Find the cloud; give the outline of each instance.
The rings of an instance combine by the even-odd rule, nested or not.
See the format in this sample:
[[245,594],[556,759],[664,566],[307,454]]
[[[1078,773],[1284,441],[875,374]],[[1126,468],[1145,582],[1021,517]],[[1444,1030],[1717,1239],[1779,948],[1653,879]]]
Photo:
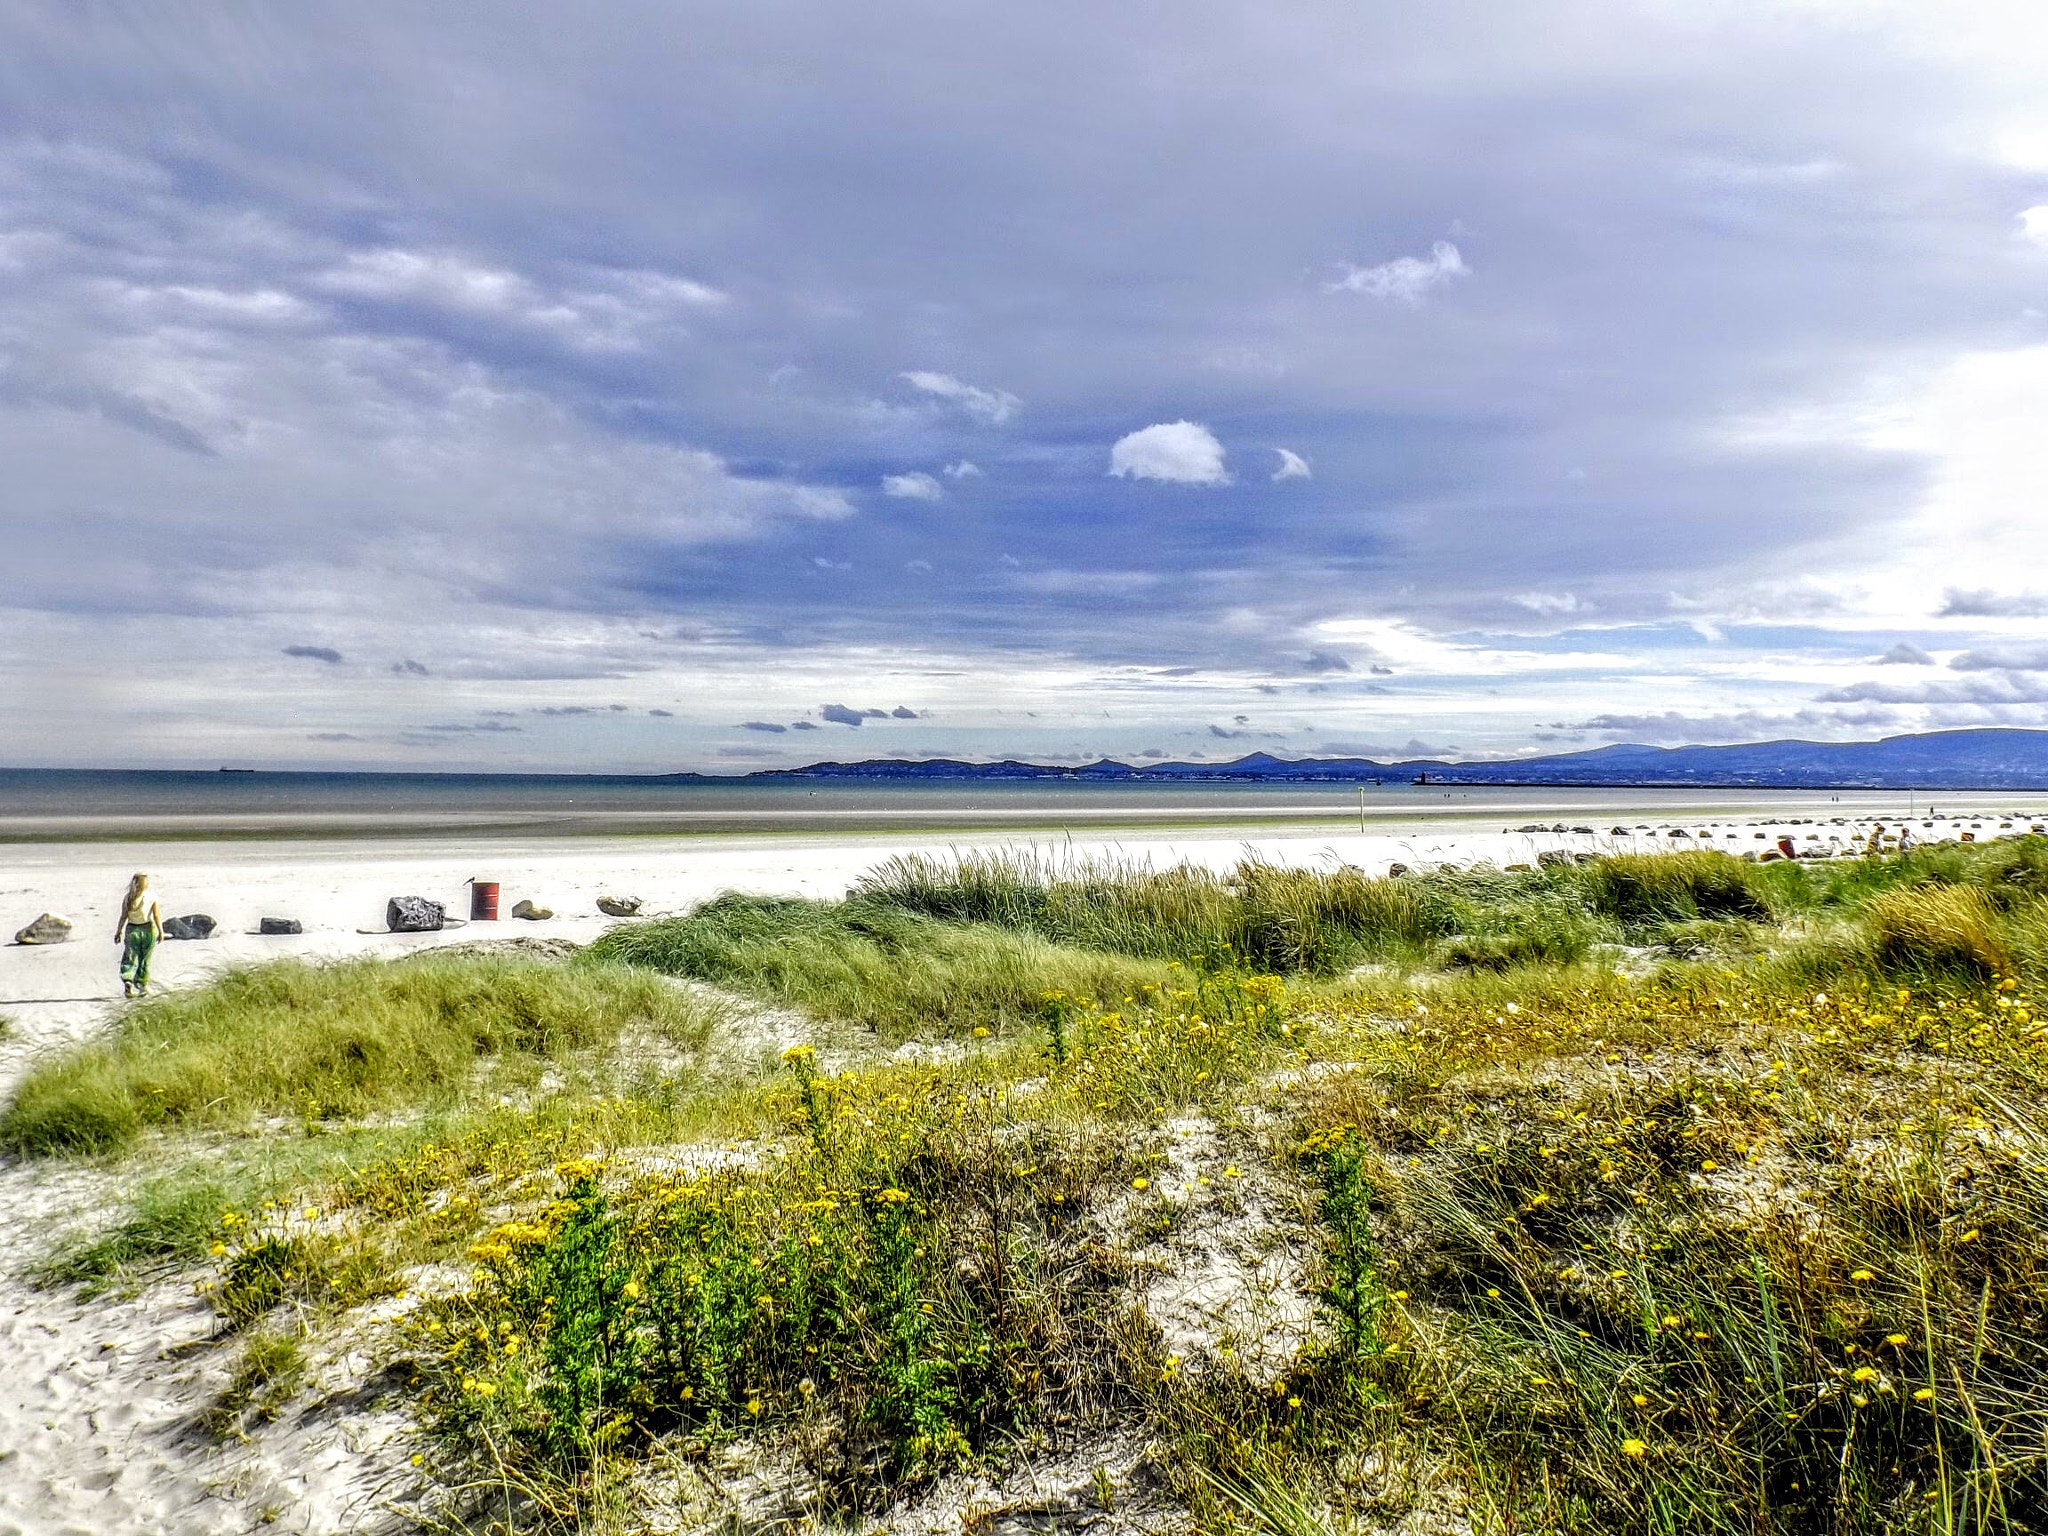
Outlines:
[[1310,653],[1303,664],[1303,670],[1312,673],[1349,672],[1351,668],[1348,659],[1332,651],[1318,650]]
[[789,728],[781,724],[763,721],[748,721],[742,723],[740,728],[744,730],[762,733],[784,734]]
[[336,731],[321,731],[307,734],[306,740],[327,743],[352,742],[361,742],[368,739],[355,733]]
[[1311,465],[1303,456],[1287,448],[1275,448],[1280,463],[1269,478],[1275,482],[1295,479],[1312,479]]
[[899,375],[917,389],[954,405],[967,414],[991,425],[1000,425],[1009,421],[1021,407],[1022,401],[1007,391],[987,389],[966,383],[951,375],[941,372],[914,370]]
[[1817,702],[1864,702],[1888,704],[1957,704],[1990,705],[2034,704],[2048,701],[2048,682],[2037,681],[2013,671],[1962,681],[1937,681],[1897,685],[1863,681],[1816,695]]
[[807,720],[800,720],[791,723],[788,729],[795,731],[815,731],[821,728],[815,722]]
[[340,664],[344,659],[341,652],[330,647],[296,644],[283,647],[282,654],[291,657],[316,660],[329,664]]
[[[2040,121],[2041,40],[2024,33],[1935,48],[1893,12],[1843,27],[1830,7],[1575,7],[1497,0],[1482,31],[1446,29],[1415,7],[1350,7],[1336,48],[1328,8],[1274,8],[1250,50],[1228,27],[1151,31],[1110,7],[1058,0],[955,27],[819,4],[683,9],[634,0],[592,11],[568,41],[526,7],[445,18],[381,0],[342,9],[314,0],[280,32],[193,29],[183,7],[129,7],[113,30],[76,5],[0,18],[12,95],[0,152],[0,549],[0,736],[69,763],[327,759],[308,732],[361,734],[338,763],[403,762],[400,734],[515,706],[534,767],[631,771],[683,766],[786,691],[926,698],[964,753],[1119,752],[1297,699],[1329,736],[1462,737],[1478,753],[1525,747],[1533,721],[1672,711],[1782,723],[1817,690],[1858,679],[2001,684],[2006,672],[1871,664],[1954,586],[1937,653],[2012,660],[2048,607],[2048,544],[2034,535],[2048,364],[2041,263],[1999,124]],[[1108,446],[1130,428],[1179,417],[1221,440],[1188,482],[1100,487]],[[686,696],[662,731],[541,730],[536,701]],[[1915,729],[1952,712],[2040,707],[1970,702],[1815,705],[1827,728],[1868,707]],[[911,519],[881,515],[881,476],[927,469],[949,496]],[[264,670],[295,627],[348,658],[299,681]],[[176,687],[131,675],[143,646],[175,658]],[[1177,494],[1236,473],[1268,494]],[[1968,397],[1922,387],[1954,367],[1980,379]],[[1532,620],[1513,593],[1585,604]],[[1355,670],[1307,675],[1300,658],[1327,648]],[[435,657],[431,677],[386,674],[392,656]],[[540,150],[514,153],[524,115],[549,126]],[[1717,627],[1726,644],[1694,647],[1673,619]],[[1282,443],[1314,472],[1272,485]],[[1484,209],[1489,243],[1443,221]],[[1484,157],[1445,124],[1485,124]],[[982,453],[989,483],[945,471]]]
[[2021,211],[2016,217],[2020,236],[2040,245],[2048,246],[2048,205],[2035,205]]
[[2000,593],[1990,589],[1967,590],[1951,588],[1946,591],[1937,617],[2048,617],[2048,597],[2034,592]]
[[1536,591],[1515,595],[1511,601],[1533,613],[1545,616],[1557,616],[1581,611],[1586,605],[1575,595],[1569,592],[1559,593]]
[[1251,733],[1241,730],[1228,729],[1212,723],[1207,728],[1209,734],[1212,738],[1223,739],[1239,739]]
[[1404,255],[1368,268],[1348,264],[1342,277],[1327,285],[1329,291],[1359,293],[1378,299],[1393,300],[1415,307],[1433,290],[1456,277],[1467,275],[1470,270],[1457,247],[1449,242],[1435,242],[1427,259]]
[[2048,671],[2048,643],[2026,646],[1966,651],[1949,662],[1950,669],[1960,671]]
[[921,718],[918,712],[905,706],[899,705],[889,712],[890,718],[910,720]]
[[409,657],[391,663],[390,670],[393,674],[408,676],[424,677],[429,675],[429,669],[422,663]]
[[1909,643],[1901,641],[1895,644],[1876,659],[1878,663],[1884,665],[1901,665],[1930,666],[1935,664],[1934,658],[1924,651]]
[[943,473],[950,478],[957,480],[983,477],[984,472],[974,462],[963,459],[944,465]]
[[1318,743],[1311,751],[1316,756],[1360,757],[1386,762],[1409,758],[1446,758],[1458,752],[1458,746],[1432,744],[1419,738],[1412,738],[1403,744],[1394,745],[1354,740],[1331,740]]
[[647,713],[650,717],[661,718],[673,718],[673,712],[667,709],[657,707],[648,709]]
[[881,482],[883,493],[891,498],[936,501],[943,499],[945,492],[939,481],[929,473],[915,471],[884,476]]
[[1145,427],[1123,436],[1111,447],[1110,476],[1198,485],[1221,485],[1229,483],[1223,446],[1207,427],[1184,419]]
[[865,720],[889,718],[887,712],[877,709],[854,709],[842,704],[833,703],[822,706],[818,711],[819,717],[826,721],[859,729]]

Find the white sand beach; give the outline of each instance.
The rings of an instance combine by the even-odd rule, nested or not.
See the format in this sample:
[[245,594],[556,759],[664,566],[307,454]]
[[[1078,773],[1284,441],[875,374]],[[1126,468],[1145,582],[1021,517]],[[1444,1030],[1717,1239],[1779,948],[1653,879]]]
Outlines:
[[[1787,837],[1805,852],[1858,853],[1878,821],[1896,829],[1904,795],[1723,797],[1691,817],[1648,816],[1623,793],[1600,815],[1575,804],[1570,823],[1547,815],[1540,830],[1507,830],[1471,816],[1357,830],[1318,826],[1101,831],[1081,838],[1019,833],[496,839],[486,838],[35,843],[0,849],[0,921],[8,934],[46,910],[76,925],[65,944],[0,947],[0,1089],[40,1054],[101,1030],[120,1008],[113,912],[132,871],[150,871],[167,914],[208,913],[220,923],[214,939],[161,945],[155,971],[160,987],[190,986],[225,967],[285,956],[397,955],[427,946],[529,936],[589,941],[615,922],[596,910],[599,895],[639,897],[647,914],[679,912],[726,889],[832,898],[892,854],[1028,844],[1065,859],[1102,857],[1226,867],[1249,855],[1290,865],[1388,867],[1528,863],[1550,849],[1594,853],[1708,845],[1743,854]],[[371,1415],[308,1415],[250,1445],[221,1445],[193,1429],[196,1412],[219,1386],[221,1367],[195,1345],[212,1327],[208,1309],[176,1284],[109,1302],[33,1286],[26,1274],[57,1228],[106,1206],[111,1176],[89,1167],[12,1163],[0,1168],[0,1362],[0,1536],[270,1529],[318,1533],[374,1529],[386,1502],[403,1498],[409,1465],[400,1426]],[[476,923],[422,936],[378,933],[389,896],[424,895],[465,916],[471,877],[500,882],[502,913],[524,898],[554,909],[552,921]],[[1942,818],[1912,817],[1911,834],[1920,841],[2026,830],[2023,795],[1946,796]],[[263,916],[299,919],[303,936],[257,937]],[[344,1355],[325,1364],[333,1392],[345,1398],[353,1365]]]

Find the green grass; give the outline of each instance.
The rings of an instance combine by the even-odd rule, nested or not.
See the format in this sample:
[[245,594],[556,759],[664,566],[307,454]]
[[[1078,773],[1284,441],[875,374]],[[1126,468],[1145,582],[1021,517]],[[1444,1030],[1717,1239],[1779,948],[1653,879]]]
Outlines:
[[1326,872],[1295,870],[1250,859],[1225,875],[1185,865],[1160,871],[1117,861],[1052,862],[1024,852],[972,852],[944,860],[916,854],[892,859],[863,878],[853,893],[856,903],[897,908],[939,919],[984,924],[1036,934],[1059,944],[1146,957],[1178,960],[1227,954],[1255,967],[1291,973],[1330,974],[1380,952],[1411,952],[1454,929],[1449,889],[1430,882],[1371,878],[1352,868]]
[[[539,1527],[607,1530],[643,1457],[702,1459],[742,1436],[811,1478],[822,1509],[856,1526],[951,1469],[995,1466],[1050,1437],[1136,1438],[1204,1536],[1453,1527],[1534,1533],[1999,1536],[2048,1530],[2048,1330],[2048,1033],[2033,1000],[2048,972],[2048,839],[1889,858],[1754,866],[1712,851],[1386,880],[1247,864],[1225,875],[990,859],[885,866],[843,903],[724,897],[687,917],[621,926],[575,962],[450,980],[423,963],[285,970],[132,1012],[86,1074],[52,1062],[39,1113],[62,1127],[66,1104],[181,1083],[196,1050],[223,1089],[239,1028],[276,1055],[245,1097],[139,1123],[270,1124],[278,1134],[162,1143],[196,1161],[141,1186],[131,1211],[46,1272],[89,1281],[186,1263],[242,1352],[216,1416],[233,1433],[290,1408],[311,1342],[432,1271],[464,1277],[376,1343],[412,1391],[431,1471],[454,1490],[516,1488]],[[1282,1268],[1319,1325],[1287,1359],[1255,1367],[1223,1350],[1180,1360],[1137,1304],[1156,1265],[1210,1264],[1219,1216]],[[646,1016],[636,987],[687,998],[651,971],[710,981],[809,1012],[829,1061],[798,1047],[773,1074],[716,1083],[608,1073],[601,1047],[630,1026],[690,1041],[701,1024]],[[456,1019],[461,1044],[317,1094],[284,1091],[294,1072],[327,1082],[326,1015]],[[965,1035],[964,1048],[915,1063],[885,1058],[880,1043]],[[559,1091],[494,1098],[547,1068]]]
[[188,1124],[246,1125],[257,1115],[327,1121],[446,1100],[475,1088],[480,1063],[495,1063],[531,1083],[545,1061],[608,1044],[627,1030],[645,1031],[685,1049],[700,1042],[714,1015],[707,1005],[643,972],[599,965],[568,967],[523,958],[428,956],[398,962],[356,961],[324,965],[286,962],[228,972],[207,987],[157,997],[125,1011],[110,1034],[35,1067],[0,1118],[0,1142],[29,1155],[106,1152],[128,1146],[148,1127]]
[[245,1196],[235,1180],[217,1173],[183,1170],[145,1182],[130,1198],[123,1214],[112,1225],[63,1245],[37,1268],[37,1278],[47,1284],[81,1284],[91,1294],[126,1274],[200,1257],[211,1243],[221,1211]]
[[1048,991],[1117,998],[1168,974],[1161,963],[1057,945],[1037,936],[985,924],[937,920],[871,900],[834,903],[724,895],[688,916],[614,928],[585,953],[587,963],[628,965],[714,982],[903,1038],[916,1033],[962,1036],[978,1028],[1005,1030],[1043,1022]]

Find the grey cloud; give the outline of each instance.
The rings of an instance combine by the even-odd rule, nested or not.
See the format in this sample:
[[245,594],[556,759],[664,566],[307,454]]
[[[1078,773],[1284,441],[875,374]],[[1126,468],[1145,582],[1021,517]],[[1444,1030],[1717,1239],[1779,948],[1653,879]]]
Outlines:
[[807,720],[800,720],[791,723],[788,729],[795,731],[814,731],[821,728],[814,722]]
[[889,712],[889,718],[911,720],[920,718],[919,712],[904,706],[899,705]]
[[1459,749],[1456,745],[1435,745],[1417,738],[1412,738],[1403,745],[1390,745],[1368,741],[1334,740],[1319,743],[1312,749],[1315,756],[1361,757],[1382,761],[1395,761],[1406,758],[1443,758],[1457,753]]
[[659,718],[673,718],[673,712],[669,710],[661,708],[650,708],[647,712],[649,716]]
[[592,706],[569,705],[565,706],[536,706],[530,712],[545,716],[566,717],[582,716],[600,713],[599,709]]
[[1968,651],[1953,658],[1949,664],[1951,669],[1959,671],[2048,671],[2048,643],[2030,646]]
[[1310,673],[1345,672],[1351,670],[1350,663],[1342,656],[1334,652],[1318,650],[1310,653],[1301,669]]
[[1934,659],[1926,652],[1908,642],[1898,642],[1877,658],[1878,664],[1899,665],[1930,666],[1935,664]]
[[1990,589],[1949,589],[1937,614],[1942,617],[2048,617],[2048,596],[2029,592],[2000,593]]
[[[1571,592],[1612,625],[1616,697],[1687,662],[1624,627],[1685,614],[1812,612],[1827,596],[1755,581],[1776,563],[1853,566],[1920,505],[1928,461],[1839,443],[1754,443],[1726,426],[1859,398],[1869,377],[2011,343],[2004,317],[2038,298],[2039,270],[2012,259],[2006,216],[2025,190],[1982,128],[2028,94],[1883,18],[1846,26],[1817,7],[1733,7],[1703,29],[1680,8],[1500,0],[1475,28],[1404,8],[1315,0],[1268,14],[1210,6],[1164,32],[1149,12],[1070,1],[975,11],[617,4],[567,33],[542,13],[304,0],[288,32],[195,24],[187,7],[43,7],[0,23],[10,87],[0,148],[0,432],[10,615],[129,613],[190,620],[194,677],[226,698],[275,613],[302,613],[347,655],[435,654],[435,680],[407,686],[452,718],[480,677],[681,674],[678,619],[771,677],[786,660],[887,654],[967,671],[986,694],[1036,666],[1201,673],[1196,719],[1225,718],[1250,687],[1335,642],[1322,624],[1365,616],[1406,624],[1423,645],[1489,623],[1508,592]],[[1102,476],[1102,450],[1134,426],[1201,421],[1253,472],[1213,489]],[[1536,712],[1565,713],[1543,676],[1431,678],[1441,708],[1504,693],[1468,726],[1504,746]],[[974,462],[986,480],[945,479],[951,504],[869,495],[885,473]],[[1954,592],[1950,618],[2048,612],[2048,598]],[[1703,691],[1794,704],[1802,684],[1694,673]],[[0,628],[9,699],[49,632]],[[1134,672],[1071,696],[1074,719],[1142,684]],[[1264,453],[1282,441],[1315,471],[1274,487]],[[288,717],[249,697],[215,733]],[[547,103],[541,148],[500,131]]]
[[1896,685],[1864,681],[1817,695],[1818,702],[1866,702],[1888,704],[1975,704],[1998,705],[2048,702],[2048,682],[2012,672],[1965,680]]
[[341,652],[330,647],[296,644],[284,647],[281,653],[289,657],[317,660],[329,664],[339,664],[344,659]]
[[887,712],[877,709],[856,709],[837,703],[823,705],[818,711],[819,717],[828,722],[859,728],[865,720],[889,718]]
[[478,723],[452,723],[427,725],[421,729],[429,732],[443,734],[524,734],[524,727],[507,724],[500,720],[493,719]]
[[392,663],[389,669],[393,674],[424,677],[429,675],[429,669],[422,663],[414,659],[406,658]]
[[327,743],[350,742],[360,742],[369,739],[358,735],[347,732],[332,731],[308,733],[306,740]]
[[748,721],[741,724],[740,728],[745,730],[763,733],[784,734],[789,728],[781,724],[763,721]]

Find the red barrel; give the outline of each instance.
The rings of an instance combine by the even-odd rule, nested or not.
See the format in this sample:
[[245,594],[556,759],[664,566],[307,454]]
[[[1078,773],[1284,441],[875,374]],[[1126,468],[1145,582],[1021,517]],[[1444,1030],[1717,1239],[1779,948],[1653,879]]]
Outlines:
[[500,887],[498,882],[471,880],[471,893],[470,916],[472,921],[494,921],[498,919],[498,911]]

